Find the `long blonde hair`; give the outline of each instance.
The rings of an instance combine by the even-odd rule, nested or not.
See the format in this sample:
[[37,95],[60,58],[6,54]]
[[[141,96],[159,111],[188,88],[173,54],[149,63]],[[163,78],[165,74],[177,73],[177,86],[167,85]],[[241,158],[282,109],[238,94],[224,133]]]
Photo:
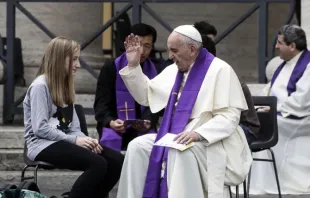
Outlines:
[[[37,76],[41,75],[45,75],[47,79],[47,83],[53,102],[56,106],[61,107],[65,104],[73,104],[75,100],[74,78],[72,73],[72,69],[71,69],[73,61],[73,56],[76,51],[80,50],[80,45],[75,41],[71,39],[64,37],[57,37],[52,39],[48,45],[44,55],[42,61],[41,65],[37,74]],[[66,64],[66,57],[69,57],[69,70],[68,72],[65,66]]]

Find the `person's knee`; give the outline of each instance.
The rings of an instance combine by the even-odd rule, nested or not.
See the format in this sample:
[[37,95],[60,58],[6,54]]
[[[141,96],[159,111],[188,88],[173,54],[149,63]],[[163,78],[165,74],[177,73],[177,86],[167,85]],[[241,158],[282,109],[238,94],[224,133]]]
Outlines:
[[184,151],[180,151],[176,149],[169,149],[168,154],[169,159],[171,157],[172,157],[176,159],[181,159],[179,158],[184,159],[182,158],[186,159],[190,159],[194,157],[195,157],[193,151],[192,153],[191,148],[188,149]]
[[133,153],[140,152],[144,150],[145,146],[144,144],[145,144],[142,139],[142,136],[141,136],[139,137],[138,137],[132,140],[128,145],[127,152]]
[[120,154],[116,156],[115,157],[115,161],[114,165],[115,163],[114,167],[117,171],[121,172],[122,167],[124,162],[124,157],[125,159],[124,155]]
[[96,170],[97,171],[102,172],[104,175],[107,170],[108,165],[106,159],[98,155],[99,156],[94,157],[97,158],[93,160],[91,166],[91,168]]
[[148,152],[153,149],[152,148],[154,143],[155,137],[156,139],[156,134],[147,134],[138,137],[132,140],[129,144],[127,150],[127,152],[133,153],[138,152]]

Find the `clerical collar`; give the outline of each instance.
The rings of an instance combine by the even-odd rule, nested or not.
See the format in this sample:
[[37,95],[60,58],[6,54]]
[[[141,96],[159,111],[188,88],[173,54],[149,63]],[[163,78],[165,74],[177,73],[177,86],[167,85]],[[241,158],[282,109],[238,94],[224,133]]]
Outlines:
[[293,64],[297,63],[297,62],[299,59],[303,51],[300,52],[295,56],[293,58],[286,62],[288,64]]
[[188,70],[184,72],[184,74],[188,74],[192,68],[195,62],[191,64]]

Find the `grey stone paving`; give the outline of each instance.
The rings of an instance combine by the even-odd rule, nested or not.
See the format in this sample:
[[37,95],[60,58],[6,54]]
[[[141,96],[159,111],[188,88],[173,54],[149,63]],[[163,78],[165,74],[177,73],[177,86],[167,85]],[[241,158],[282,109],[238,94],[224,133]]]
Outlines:
[[[42,192],[46,194],[48,196],[54,195],[58,196],[62,194],[63,193],[59,191],[55,191],[45,190],[43,188]],[[276,195],[250,195],[250,198],[277,198],[280,196]],[[283,195],[282,198],[310,198],[310,195]],[[117,189],[113,189],[111,193],[110,194],[109,198],[116,198],[116,195]],[[241,196],[240,194],[240,198],[243,198],[242,194]],[[235,197],[234,195],[233,198]]]

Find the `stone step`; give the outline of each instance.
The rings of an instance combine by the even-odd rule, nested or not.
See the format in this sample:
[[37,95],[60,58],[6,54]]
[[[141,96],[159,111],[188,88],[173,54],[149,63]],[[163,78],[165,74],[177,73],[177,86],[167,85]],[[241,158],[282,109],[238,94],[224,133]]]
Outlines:
[[[78,171],[62,170],[55,171],[43,170],[38,170],[38,184],[39,188],[58,190],[64,190],[64,192],[69,191],[69,190],[72,186],[75,180],[80,176],[82,172]],[[21,178],[21,170],[17,171],[0,171],[0,181],[6,183],[17,184],[20,182]],[[29,171],[26,171],[26,176],[33,176],[33,171],[29,169]]]
[[[6,171],[21,170],[24,166],[25,165],[23,160],[24,138],[24,128],[21,126],[0,126],[0,171]],[[88,128],[89,136],[94,138],[98,138],[98,135],[95,127],[91,126],[89,127]]]
[[[0,126],[0,149],[23,149],[24,143],[24,127],[22,126]],[[95,127],[93,126],[88,126],[89,137],[98,138],[98,134]]]
[[24,127],[20,126],[0,126],[0,149],[22,149],[24,145]]
[[252,95],[253,96],[261,96],[262,94],[263,89],[265,88],[266,84],[247,84],[248,88],[249,88]]
[[21,171],[25,165],[24,161],[23,160],[23,149],[0,149],[0,171]]
[[[81,104],[84,108],[89,108],[93,109],[94,100],[95,98],[95,94],[85,94],[77,93],[76,96],[76,102],[77,104]],[[15,101],[27,91],[28,87],[16,87],[15,90]],[[85,115],[87,125],[96,125],[97,123],[94,117],[94,115]],[[14,117],[14,123],[17,124],[23,124],[23,115],[17,114]],[[0,120],[1,118],[0,125],[2,122],[2,117],[3,107],[2,103],[3,101],[2,94],[0,94]],[[0,93],[3,93],[3,85],[0,85]],[[21,107],[22,107],[22,103],[18,106]]]
[[[24,150],[22,149],[0,149],[0,171],[19,171],[23,169],[25,165],[23,157],[24,153],[23,155]],[[126,151],[122,151],[122,155],[123,153],[125,156]],[[57,169],[54,170],[57,171]]]
[[[23,156],[23,149],[0,149],[0,171],[20,171],[24,168],[26,164],[24,163]],[[52,169],[54,170],[49,170],[52,171],[59,171],[59,169]],[[30,169],[31,171],[31,168]]]

